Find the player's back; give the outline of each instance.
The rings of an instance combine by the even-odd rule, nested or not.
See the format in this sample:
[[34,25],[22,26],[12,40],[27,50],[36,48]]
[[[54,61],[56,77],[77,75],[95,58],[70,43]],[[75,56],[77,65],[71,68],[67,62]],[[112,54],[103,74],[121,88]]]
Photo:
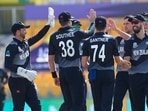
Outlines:
[[115,39],[110,35],[105,34],[102,32],[98,32],[100,33],[97,33],[92,37],[89,38],[85,44],[84,48],[87,50],[83,53],[89,53],[90,59],[90,67],[96,67],[94,66],[98,67],[98,65],[101,67],[112,67],[114,65],[114,61],[113,56],[117,56],[119,55],[118,52],[117,44]]
[[52,47],[49,49],[51,53],[55,53],[58,57],[58,62],[60,67],[78,67],[80,64],[80,60],[79,47],[80,41],[84,38],[86,38],[86,34],[85,34],[81,31],[73,29],[75,28],[69,27],[64,27],[66,28],[61,28],[51,36],[50,43],[51,45],[52,43]]

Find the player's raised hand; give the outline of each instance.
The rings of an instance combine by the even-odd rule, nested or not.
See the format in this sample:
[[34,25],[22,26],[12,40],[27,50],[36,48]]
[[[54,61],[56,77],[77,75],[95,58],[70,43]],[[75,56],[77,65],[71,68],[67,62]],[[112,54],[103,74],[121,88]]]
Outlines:
[[112,30],[116,30],[117,28],[117,26],[115,20],[111,18],[108,18],[107,21],[108,26],[109,25]]
[[48,7],[48,20],[47,24],[51,26],[52,27],[54,27],[55,23],[55,19],[54,10],[52,7]]
[[87,15],[87,17],[90,22],[90,23],[95,22],[96,16],[96,11],[95,10],[91,8],[89,11],[89,15]]

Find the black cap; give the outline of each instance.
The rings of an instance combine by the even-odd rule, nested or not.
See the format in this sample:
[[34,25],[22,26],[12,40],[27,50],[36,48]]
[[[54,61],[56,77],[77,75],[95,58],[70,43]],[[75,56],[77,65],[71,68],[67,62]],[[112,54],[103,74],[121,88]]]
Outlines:
[[134,16],[133,21],[138,20],[136,21],[144,22],[145,20],[145,18],[140,14],[136,14],[138,15]]
[[61,22],[66,22],[73,19],[73,18],[69,12],[63,11],[65,12],[60,13],[58,17],[60,23]]
[[29,25],[25,25],[21,22],[16,22],[18,23],[14,23],[11,28],[12,33],[15,34],[17,30],[20,30],[22,28],[29,28],[31,26]]
[[98,16],[95,20],[95,27],[106,27],[106,26],[107,20],[106,22],[106,17],[102,16]]
[[77,25],[82,26],[82,25],[79,20],[75,19],[72,20],[72,25]]
[[148,22],[148,13],[146,12],[142,12],[141,14],[145,19],[146,22]]
[[141,15],[145,17],[148,17],[148,13],[146,12],[142,12]]

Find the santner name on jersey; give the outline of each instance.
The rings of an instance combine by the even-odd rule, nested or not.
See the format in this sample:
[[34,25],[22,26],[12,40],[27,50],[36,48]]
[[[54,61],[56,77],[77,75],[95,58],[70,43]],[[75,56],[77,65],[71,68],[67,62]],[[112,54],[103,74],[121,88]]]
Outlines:
[[109,38],[90,38],[90,43],[102,41],[103,42],[108,42]]

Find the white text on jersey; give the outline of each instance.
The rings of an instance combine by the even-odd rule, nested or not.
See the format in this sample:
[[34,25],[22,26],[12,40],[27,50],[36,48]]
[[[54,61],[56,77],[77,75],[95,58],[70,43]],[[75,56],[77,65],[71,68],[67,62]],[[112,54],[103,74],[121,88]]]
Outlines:
[[137,56],[138,55],[148,55],[148,50],[134,50],[133,53],[133,55]]
[[74,37],[74,32],[68,32],[70,33],[65,33],[56,35],[56,39],[61,39],[69,37]]
[[103,42],[108,42],[108,39],[110,38],[91,38],[90,41],[90,43],[102,41]]

